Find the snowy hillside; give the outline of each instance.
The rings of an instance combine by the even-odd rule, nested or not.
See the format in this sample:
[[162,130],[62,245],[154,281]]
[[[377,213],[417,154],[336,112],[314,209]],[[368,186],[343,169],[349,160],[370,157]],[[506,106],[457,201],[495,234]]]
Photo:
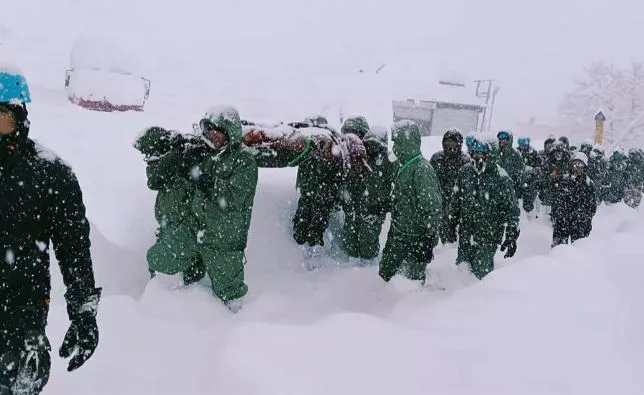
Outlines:
[[[191,23],[166,29],[144,24],[151,11],[170,16],[169,3],[121,0],[101,3],[75,0],[40,1],[7,3],[7,13],[23,13],[37,29],[27,32],[12,20],[0,21],[0,60],[9,59],[23,67],[31,84],[34,102],[30,105],[31,136],[58,153],[74,167],[82,187],[92,230],[93,252],[97,282],[106,289],[99,313],[101,341],[94,357],[76,373],[67,374],[63,361],[53,357],[52,377],[44,395],[125,394],[341,395],[490,394],[644,394],[644,306],[644,268],[639,244],[644,236],[644,214],[622,205],[600,208],[591,237],[574,245],[550,249],[551,229],[544,217],[531,221],[523,216],[517,256],[507,261],[497,254],[498,269],[479,283],[455,267],[456,246],[438,246],[429,281],[446,287],[446,291],[413,291],[400,282],[383,285],[375,267],[349,267],[346,257],[334,250],[319,273],[303,269],[301,253],[290,237],[290,222],[297,200],[294,169],[261,170],[249,238],[247,278],[250,289],[244,309],[235,317],[209,294],[207,283],[177,290],[178,278],[160,276],[149,283],[144,253],[154,240],[153,193],[146,188],[144,161],[130,144],[144,127],[157,124],[186,131],[211,104],[228,103],[239,105],[243,116],[288,119],[325,111],[337,98],[323,95],[332,91],[331,79],[314,80],[310,75],[289,79],[284,59],[271,63],[269,54],[258,52],[255,62],[236,67],[236,60],[205,51],[215,45],[237,57],[242,51],[233,38],[211,37],[224,28],[216,26],[209,37],[206,23],[215,11],[190,0],[179,13]],[[87,111],[68,102],[63,84],[72,44],[80,34],[108,31],[121,38],[135,37],[145,51],[142,67],[152,81],[152,97],[143,113],[104,113]],[[60,278],[55,267],[49,334],[56,350],[68,328]],[[440,140],[427,139],[422,147],[427,158],[440,147]],[[247,12],[242,4],[217,5],[236,17]],[[172,33],[185,28],[195,40],[181,40]],[[241,42],[252,41],[254,31],[241,31]],[[322,97],[302,94],[314,85]],[[248,16],[249,23],[267,21]],[[212,72],[227,73],[219,80]],[[118,12],[127,3],[129,13]],[[374,100],[372,110],[382,104]]]

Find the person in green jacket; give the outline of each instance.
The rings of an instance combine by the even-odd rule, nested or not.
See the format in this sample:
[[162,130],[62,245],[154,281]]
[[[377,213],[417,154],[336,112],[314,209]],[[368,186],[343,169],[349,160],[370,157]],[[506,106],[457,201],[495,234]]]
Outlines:
[[[293,219],[293,237],[297,244],[303,247],[310,257],[318,256],[322,254],[324,243],[324,234],[328,227],[331,215],[339,200],[339,191],[344,171],[342,163],[329,152],[324,152],[317,155],[307,155],[299,162],[296,186],[300,192],[297,210]],[[312,117],[304,123],[310,127],[327,128],[327,121],[322,117]]]
[[502,130],[497,133],[499,149],[498,157],[498,165],[500,166],[506,171],[513,181],[513,187],[517,197],[521,199],[524,194],[525,184],[525,174],[523,158],[517,150],[513,148],[513,142],[514,138],[512,133],[508,131]]
[[[155,217],[159,225],[157,232],[157,240],[151,250],[159,250],[166,254],[174,253],[162,246],[172,246],[173,250],[191,249],[192,241],[184,245],[184,240],[196,239],[197,227],[196,220],[191,211],[191,203],[196,187],[189,179],[189,172],[191,167],[197,165],[200,161],[199,147],[204,145],[198,140],[155,126],[145,130],[135,142],[135,148],[145,155],[147,180],[149,189],[157,192],[155,207]],[[204,276],[206,270],[199,254],[190,254],[185,260],[190,263],[183,272],[184,284],[189,284],[199,280]],[[148,260],[151,277],[155,275],[156,264],[154,260]]]
[[519,218],[520,212],[513,186],[513,181],[504,169],[498,166],[498,150],[495,143],[486,143],[476,140],[472,147],[472,162],[464,166],[459,173],[455,188],[455,194],[448,209],[449,225],[444,239],[450,242],[456,242],[458,228],[458,247],[457,264],[469,263],[470,271],[480,280],[494,269],[494,256],[500,244],[502,252],[506,250],[505,258],[512,257],[516,251],[519,232]]
[[258,176],[258,167],[252,154],[242,143],[242,125],[237,110],[231,107],[214,107],[206,113],[199,124],[208,148],[203,160],[196,166],[189,169],[189,180],[195,185],[194,194],[191,200],[191,212],[194,219],[196,234],[186,232],[175,236],[172,243],[165,243],[148,251],[148,262],[154,262],[153,270],[168,274],[174,274],[182,271],[189,267],[195,254],[199,256],[211,281],[214,295],[221,299],[231,311],[236,312],[241,308],[243,296],[247,293],[248,288],[244,281],[245,252]]
[[437,245],[442,216],[442,199],[437,176],[430,164],[421,154],[421,135],[419,127],[412,121],[403,120],[395,123],[392,128],[393,151],[401,164],[396,172],[392,194],[391,224],[379,269],[379,274],[385,281],[389,281],[397,274],[401,274],[411,280],[417,280],[424,284],[427,264],[433,260],[433,248]]
[[386,135],[377,135],[371,131],[368,122],[364,117],[349,117],[344,123],[341,130],[344,135],[353,134],[362,139],[366,152],[366,164],[361,171],[348,176],[344,183],[344,190],[342,204],[344,215],[344,224],[342,234],[342,248],[350,257],[364,261],[371,261],[380,254],[380,245],[379,238],[386,215],[390,208],[390,197],[394,173],[396,165],[388,160]]

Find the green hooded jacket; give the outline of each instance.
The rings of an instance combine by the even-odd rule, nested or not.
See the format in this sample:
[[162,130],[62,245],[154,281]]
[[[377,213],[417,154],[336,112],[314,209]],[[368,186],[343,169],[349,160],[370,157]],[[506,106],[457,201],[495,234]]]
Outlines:
[[211,151],[200,165],[199,181],[207,182],[209,186],[204,192],[204,188],[197,188],[192,204],[193,209],[202,229],[197,236],[200,242],[220,251],[243,251],[246,246],[258,176],[258,167],[252,154],[242,143],[242,127],[238,111],[229,107],[218,107],[210,110],[203,118],[228,136],[228,144],[222,149]]
[[498,148],[498,165],[502,167],[512,179],[515,192],[519,192],[524,188],[525,180],[525,170],[523,158],[519,152],[515,149],[513,147],[514,138],[512,132],[507,132],[510,136],[510,142],[506,146]]
[[483,173],[479,174],[476,169],[474,163],[466,164],[460,171],[455,187],[455,193],[448,209],[448,226],[452,233],[458,225],[458,231],[461,239],[471,240],[472,242],[487,245],[501,245],[506,228],[518,230],[520,211],[514,189],[512,180],[505,170],[498,165],[498,158],[499,152],[496,144],[487,143],[488,155]]
[[397,121],[392,130],[393,150],[400,163],[395,175],[392,196],[392,227],[396,233],[413,238],[425,235],[438,236],[442,213],[442,199],[437,176],[431,165],[421,154],[421,135],[420,130],[416,124],[410,121]]

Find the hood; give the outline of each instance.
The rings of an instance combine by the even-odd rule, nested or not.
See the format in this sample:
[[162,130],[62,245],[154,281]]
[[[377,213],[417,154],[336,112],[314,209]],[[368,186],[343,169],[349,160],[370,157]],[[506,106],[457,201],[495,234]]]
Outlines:
[[577,160],[582,162],[586,166],[588,166],[588,158],[586,154],[582,152],[576,152],[571,159],[571,162]]
[[401,120],[393,124],[392,130],[393,152],[402,164],[421,153],[421,134],[418,125],[412,121],[406,120]]
[[458,144],[458,152],[459,154],[462,149],[463,141],[463,137],[459,130],[455,129],[450,129],[445,133],[443,137],[442,142],[443,151],[445,152],[447,151],[445,145],[446,140],[451,139],[455,140]]
[[208,121],[214,125],[219,130],[226,134],[229,138],[230,146],[240,146],[243,140],[242,125],[238,110],[231,106],[216,106],[208,110],[202,118],[202,121]]
[[365,117],[360,116],[348,117],[342,126],[341,130],[342,134],[353,134],[357,135],[361,140],[366,136],[370,129],[369,125]]

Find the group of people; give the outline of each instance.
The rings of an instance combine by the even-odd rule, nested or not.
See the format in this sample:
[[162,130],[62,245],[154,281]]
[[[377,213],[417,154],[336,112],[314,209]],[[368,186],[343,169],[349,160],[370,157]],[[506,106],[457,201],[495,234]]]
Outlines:
[[[549,208],[553,226],[553,246],[587,237],[598,204],[623,201],[634,207],[640,204],[644,180],[644,154],[641,150],[615,151],[608,160],[600,147],[587,144],[572,148],[565,137],[547,139],[541,152],[531,147],[530,138],[519,138],[515,149],[511,132],[501,131],[492,139],[475,134],[464,138],[458,130],[448,130],[442,138],[442,149],[427,160],[421,153],[421,131],[413,121],[398,121],[392,125],[390,146],[387,135],[360,116],[347,118],[338,132],[322,117],[313,117],[287,125],[291,133],[280,138],[242,119],[233,107],[216,107],[204,114],[197,127],[198,133],[184,134],[159,127],[147,128],[134,145],[145,157],[148,187],[156,192],[155,215],[158,222],[157,242],[146,252],[150,273],[181,274],[186,285],[209,276],[213,292],[233,313],[239,310],[248,288],[244,280],[245,251],[260,167],[298,167],[299,202],[293,221],[293,238],[311,260],[325,252],[325,236],[332,213],[342,211],[344,222],[337,243],[352,260],[367,263],[378,261],[380,278],[388,282],[397,274],[423,285],[437,243],[458,243],[457,264],[466,264],[475,277],[482,278],[494,269],[494,256],[499,248],[510,258],[516,253],[519,234],[520,205],[529,213],[536,211],[536,201]],[[70,325],[58,353],[69,360],[69,372],[83,365],[94,354],[99,338],[96,318],[101,290],[95,283],[90,252],[89,226],[79,184],[70,167],[29,138],[30,125],[26,106],[31,100],[26,80],[18,71],[1,70],[0,75],[0,188],[2,192],[0,233],[0,395],[39,394],[49,379],[51,346],[45,332],[50,299],[49,247],[52,243],[67,291],[65,295]],[[382,255],[379,239],[387,214],[391,213],[391,224]]]

